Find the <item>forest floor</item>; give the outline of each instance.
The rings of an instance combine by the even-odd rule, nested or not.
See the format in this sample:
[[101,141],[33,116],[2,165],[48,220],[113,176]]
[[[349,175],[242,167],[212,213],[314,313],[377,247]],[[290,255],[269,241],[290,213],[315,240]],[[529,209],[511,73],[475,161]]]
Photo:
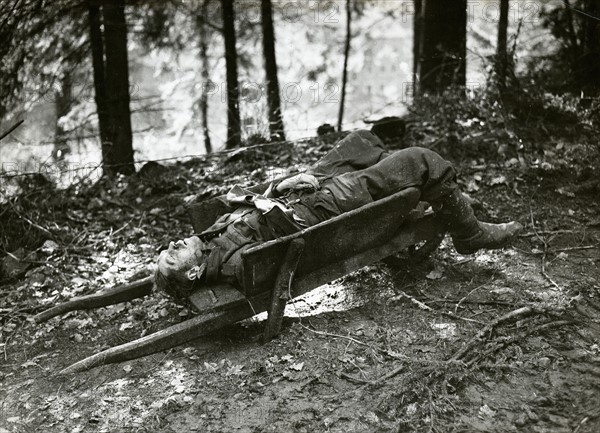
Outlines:
[[[192,313],[157,294],[141,300],[91,311],[74,312],[35,326],[32,315],[57,302],[136,278],[155,260],[158,248],[172,238],[191,233],[184,206],[194,200],[224,191],[233,183],[255,184],[283,167],[308,165],[324,153],[330,145],[308,142],[269,153],[267,148],[169,166],[168,170],[150,166],[148,175],[56,194],[35,190],[5,204],[2,221],[14,230],[5,248],[26,259],[23,269],[5,255],[4,262],[13,274],[5,277],[0,288],[2,339],[0,345],[0,432],[409,432],[524,432],[590,433],[600,431],[600,206],[597,189],[585,189],[572,169],[554,169],[552,160],[526,170],[515,161],[467,160],[458,163],[462,188],[477,202],[480,219],[494,222],[518,219],[526,228],[512,247],[465,256],[455,253],[448,238],[427,261],[414,265],[400,254],[395,260],[372,265],[310,293],[289,305],[281,336],[264,345],[259,343],[264,317],[251,319],[170,351],[69,376],[55,375],[63,368],[95,352],[137,338],[187,318]],[[552,144],[557,161],[564,157]]]

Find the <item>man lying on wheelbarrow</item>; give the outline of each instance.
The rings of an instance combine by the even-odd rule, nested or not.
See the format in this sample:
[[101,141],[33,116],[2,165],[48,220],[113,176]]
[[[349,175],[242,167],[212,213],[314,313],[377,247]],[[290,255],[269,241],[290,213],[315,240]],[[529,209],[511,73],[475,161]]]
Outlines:
[[242,252],[254,245],[292,233],[411,187],[417,188],[421,195],[420,200],[428,202],[447,224],[456,251],[462,254],[471,254],[480,249],[496,249],[506,246],[523,227],[518,223],[492,224],[478,221],[471,207],[458,189],[455,167],[435,152],[424,148],[414,147],[392,152],[385,150],[379,138],[367,131],[357,131],[344,138],[322,159],[307,171],[270,186],[264,194],[258,195],[235,187],[227,196],[228,203],[238,206],[235,211],[222,216],[208,229],[201,234],[170,243],[168,249],[160,254],[155,278],[156,286],[179,301],[183,301],[199,285],[220,280],[239,286],[242,278]]

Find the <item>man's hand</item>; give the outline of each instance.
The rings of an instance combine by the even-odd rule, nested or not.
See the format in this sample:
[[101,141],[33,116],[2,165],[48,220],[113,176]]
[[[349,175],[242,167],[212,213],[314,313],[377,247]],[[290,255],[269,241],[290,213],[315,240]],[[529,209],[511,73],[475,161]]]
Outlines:
[[280,193],[284,193],[291,190],[295,190],[310,189],[315,191],[319,189],[319,183],[318,179],[314,176],[309,174],[300,173],[282,181],[275,187],[276,191]]

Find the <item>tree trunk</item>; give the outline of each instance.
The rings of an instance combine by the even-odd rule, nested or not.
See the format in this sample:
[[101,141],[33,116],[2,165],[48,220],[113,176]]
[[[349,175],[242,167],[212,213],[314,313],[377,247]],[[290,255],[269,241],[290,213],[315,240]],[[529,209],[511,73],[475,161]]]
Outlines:
[[569,50],[572,54],[572,65],[573,69],[575,69],[579,57],[580,45],[578,41],[577,34],[574,24],[574,17],[573,17],[571,5],[569,0],[564,0],[565,11],[566,15],[568,35],[569,39],[571,45]]
[[496,77],[499,90],[501,95],[505,93],[506,87],[506,79],[508,62],[507,43],[508,16],[509,8],[509,0],[500,0],[500,13],[498,27],[496,62]]
[[343,74],[342,78],[341,95],[341,99],[340,103],[337,128],[340,133],[342,129],[346,96],[347,78],[347,69],[352,35],[351,34],[351,21],[352,15],[351,6],[351,0],[346,0],[346,37],[344,53]]
[[88,2],[88,12],[90,32],[90,41],[92,57],[93,75],[97,116],[103,163],[110,160],[110,149],[109,120],[107,112],[105,68],[104,61],[104,45],[101,27],[101,22],[100,9],[97,2],[90,0]]
[[241,143],[241,132],[239,102],[237,56],[233,0],[221,0],[223,20],[223,28],[225,47],[226,71],[227,93],[227,118],[228,119],[226,148],[232,148],[239,147]]
[[[206,24],[203,19],[200,23],[200,51],[203,86],[200,101],[200,106],[202,126],[204,139],[205,150],[207,154],[212,153],[212,146],[209,133],[208,120],[208,87],[213,84],[210,79],[209,72],[208,45],[207,41],[208,35]],[[206,18],[208,14],[208,5],[210,0],[204,0],[202,6],[202,14],[203,18]]]
[[56,120],[54,142],[54,148],[52,154],[54,160],[58,162],[64,160],[66,154],[69,153],[69,148],[66,137],[66,132],[59,122],[61,118],[69,113],[73,101],[72,90],[72,78],[70,72],[66,71],[64,75],[61,79],[61,87],[60,91],[56,91],[54,95],[55,101],[55,106]]
[[420,46],[419,88],[421,93],[440,93],[450,86],[465,86],[466,74],[466,33],[467,11],[467,0],[423,0],[423,36]]
[[413,97],[418,93],[418,82],[420,74],[419,71],[420,63],[421,47],[423,35],[423,29],[422,0],[414,0],[413,36]]
[[117,173],[130,174],[135,172],[133,153],[128,71],[127,30],[124,11],[124,0],[105,0],[102,8],[104,23],[106,89],[109,126],[109,140],[112,145],[108,153],[108,160],[104,160],[104,172],[110,176]]
[[[600,0],[585,0],[584,3],[586,16],[581,17],[583,24],[582,28],[583,32],[582,38],[583,46],[580,68],[581,72],[581,90],[589,96],[597,96],[600,89],[600,22],[597,17],[600,17]],[[596,17],[595,19],[589,17]]]
[[273,23],[271,0],[261,0],[261,7],[263,42],[263,47],[265,66],[265,70],[267,85],[267,95],[269,126],[271,140],[285,140],[285,136],[281,110],[280,91],[277,73],[278,71],[276,59],[274,26]]

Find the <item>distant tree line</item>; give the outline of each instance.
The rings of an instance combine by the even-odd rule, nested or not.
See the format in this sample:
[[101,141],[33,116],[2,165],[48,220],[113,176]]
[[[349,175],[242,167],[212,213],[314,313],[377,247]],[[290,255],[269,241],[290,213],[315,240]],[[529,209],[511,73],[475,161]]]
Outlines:
[[[98,128],[105,176],[134,173],[127,41],[131,27],[125,10],[135,10],[130,14],[143,26],[141,41],[148,46],[166,46],[182,48],[193,42],[198,47],[201,67],[197,78],[203,87],[198,103],[198,115],[201,122],[206,152],[212,152],[208,121],[208,90],[213,86],[208,59],[215,36],[222,39],[226,67],[227,105],[227,149],[242,145],[242,128],[240,112],[238,33],[247,34],[256,30],[234,16],[241,0],[204,0],[188,3],[171,0],[160,2],[127,2],[123,0],[58,0],[50,5],[42,0],[0,0],[0,40],[9,42],[0,45],[0,121],[18,98],[24,84],[36,70],[60,70],[59,75],[48,74],[45,79],[58,81],[57,114],[64,115],[71,105],[73,73],[86,59],[92,67]],[[466,78],[467,0],[414,0],[413,74],[417,95],[440,93],[451,87],[464,87]],[[562,44],[555,67],[565,72],[564,89],[598,95],[600,88],[600,0],[564,0],[563,5],[544,15],[545,24]],[[269,140],[286,140],[279,87],[274,14],[274,5],[271,0],[260,0],[260,31],[266,83]],[[499,13],[496,55],[494,59],[494,80],[501,94],[511,91],[509,78],[514,75],[512,58],[514,54],[508,47],[508,24],[509,0],[499,0]],[[345,0],[346,38],[342,49],[344,62],[340,74],[342,94],[337,125],[340,131],[343,126],[348,76],[348,60],[352,52],[352,13],[360,13],[369,4],[356,0]],[[175,23],[176,12],[189,16],[193,31],[179,29]],[[61,141],[67,132],[57,126],[56,140]],[[208,13],[212,6],[220,8],[220,15]],[[190,33],[184,38],[183,31]]]

